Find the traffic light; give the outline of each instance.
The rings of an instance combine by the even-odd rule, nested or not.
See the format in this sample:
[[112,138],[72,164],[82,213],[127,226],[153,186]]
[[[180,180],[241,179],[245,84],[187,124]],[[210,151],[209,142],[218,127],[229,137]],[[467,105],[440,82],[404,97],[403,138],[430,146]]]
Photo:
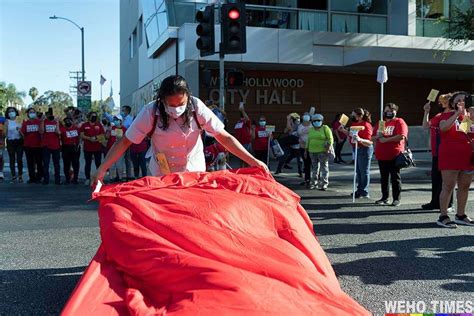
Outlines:
[[222,39],[223,37],[222,48],[224,54],[237,54],[246,53],[246,28],[247,16],[245,8],[245,3],[231,3],[222,5],[221,14]]
[[196,19],[199,24],[196,28],[196,33],[198,36],[196,43],[197,48],[200,50],[200,56],[203,57],[215,54],[215,40],[214,21],[214,17],[215,13],[214,6],[211,5],[206,7],[204,11],[198,11],[196,14]]
[[226,79],[227,87],[235,87],[242,86],[244,81],[244,75],[242,71],[228,71]]

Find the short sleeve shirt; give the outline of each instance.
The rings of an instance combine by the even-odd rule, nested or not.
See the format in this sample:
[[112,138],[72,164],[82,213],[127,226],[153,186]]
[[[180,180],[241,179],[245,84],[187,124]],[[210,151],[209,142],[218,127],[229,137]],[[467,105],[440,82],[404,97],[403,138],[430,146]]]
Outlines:
[[[146,157],[152,157],[149,167],[152,175],[157,176],[163,175],[156,160],[156,153],[163,153],[167,160],[171,172],[200,171],[205,171],[206,169],[201,132],[193,116],[189,118],[191,123],[189,128],[184,126],[184,119],[181,117],[175,120],[170,117],[168,129],[164,130],[160,127],[161,123],[160,117],[157,118],[157,123],[151,138],[151,145]],[[153,125],[154,115],[160,115],[158,110],[154,113],[154,106],[155,102],[153,101],[142,108],[142,109],[125,134],[126,138],[135,144],[141,143],[146,136],[153,130]],[[220,134],[224,129],[224,125],[211,110],[206,107],[202,101],[192,96],[191,102],[196,112],[196,116],[203,130],[212,136]]]
[[[385,122],[385,127],[383,132],[383,136],[387,138],[398,135],[403,135],[404,139],[398,142],[388,142],[382,143],[378,140],[377,140],[375,149],[375,153],[377,160],[387,161],[389,160],[393,160],[403,151],[405,147],[405,143],[408,136],[408,127],[406,123],[402,118],[396,118],[388,122]],[[377,125],[375,130],[378,130],[378,123]]]

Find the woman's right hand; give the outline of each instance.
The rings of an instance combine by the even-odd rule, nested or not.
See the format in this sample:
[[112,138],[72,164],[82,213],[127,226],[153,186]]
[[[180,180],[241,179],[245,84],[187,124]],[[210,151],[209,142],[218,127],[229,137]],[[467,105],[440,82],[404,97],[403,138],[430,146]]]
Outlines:
[[94,189],[99,181],[103,183],[103,180],[105,176],[106,172],[106,170],[104,170],[100,167],[99,167],[96,172],[96,173],[91,176],[90,188]]

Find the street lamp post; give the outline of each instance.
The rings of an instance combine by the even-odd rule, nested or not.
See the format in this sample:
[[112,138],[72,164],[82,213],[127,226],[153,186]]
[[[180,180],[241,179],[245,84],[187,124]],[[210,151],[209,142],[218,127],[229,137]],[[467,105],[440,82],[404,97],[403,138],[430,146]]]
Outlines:
[[84,47],[84,27],[80,27],[78,24],[71,20],[63,17],[58,17],[54,15],[54,16],[49,17],[49,19],[60,19],[65,20],[75,25],[81,32],[82,51],[82,81],[85,81],[85,66]]

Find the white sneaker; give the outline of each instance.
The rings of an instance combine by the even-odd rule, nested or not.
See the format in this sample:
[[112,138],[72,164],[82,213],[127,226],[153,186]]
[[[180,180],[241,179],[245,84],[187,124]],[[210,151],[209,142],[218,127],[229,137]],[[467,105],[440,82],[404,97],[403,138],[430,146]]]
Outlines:
[[84,183],[85,186],[89,186],[90,184],[90,180],[86,179]]

